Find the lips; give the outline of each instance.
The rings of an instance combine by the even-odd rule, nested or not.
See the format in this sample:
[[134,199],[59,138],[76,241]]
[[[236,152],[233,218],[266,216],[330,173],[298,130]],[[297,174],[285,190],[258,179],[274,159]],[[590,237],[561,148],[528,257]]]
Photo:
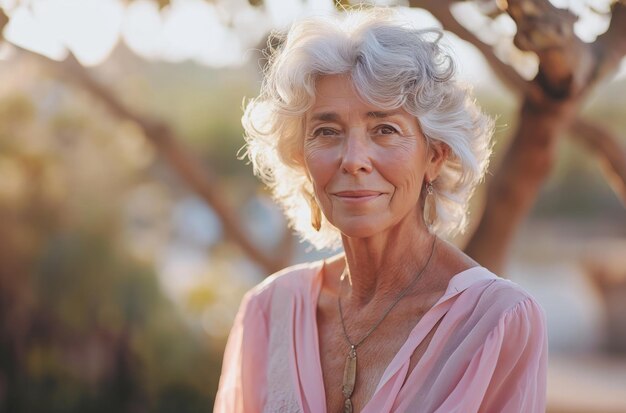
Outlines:
[[349,190],[336,192],[333,195],[344,198],[366,198],[375,197],[382,194],[382,193],[378,191],[366,190]]
[[371,201],[378,199],[383,193],[379,191],[367,190],[347,190],[333,193],[334,196],[341,202],[345,204],[352,205],[362,205],[367,204]]

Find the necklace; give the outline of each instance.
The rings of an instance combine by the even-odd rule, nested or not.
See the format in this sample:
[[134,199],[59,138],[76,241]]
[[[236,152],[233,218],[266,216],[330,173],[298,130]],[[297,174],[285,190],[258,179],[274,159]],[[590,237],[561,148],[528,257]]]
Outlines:
[[342,392],[345,398],[343,413],[353,413],[353,408],[351,398],[354,390],[356,379],[357,357],[357,348],[371,335],[387,316],[391,311],[419,280],[424,271],[428,266],[434,254],[437,237],[433,236],[433,241],[429,258],[424,266],[407,287],[402,290],[392,304],[386,310],[381,317],[360,340],[354,343],[349,338],[345,325],[341,301],[341,293],[343,284],[343,280],[347,274],[347,265],[342,274],[340,280],[340,290],[338,296],[338,305],[341,323],[345,339],[350,346],[349,352],[347,356],[344,371],[342,388]]

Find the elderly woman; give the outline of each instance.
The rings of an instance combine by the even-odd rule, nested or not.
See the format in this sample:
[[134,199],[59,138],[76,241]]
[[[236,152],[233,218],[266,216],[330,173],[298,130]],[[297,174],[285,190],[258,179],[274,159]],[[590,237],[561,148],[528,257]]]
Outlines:
[[247,137],[247,151],[258,175],[269,185],[294,228],[317,248],[342,246],[344,253],[322,261],[290,267],[268,278],[245,295],[227,344],[215,408],[215,412],[463,412],[533,413],[545,410],[547,345],[544,312],[529,294],[514,283],[498,277],[443,239],[465,228],[469,198],[485,172],[491,150],[492,123],[476,106],[466,90],[453,79],[453,63],[440,44],[440,31],[414,29],[388,10],[345,12],[339,17],[310,18],[295,23],[270,56],[260,97],[249,103],[243,119]]

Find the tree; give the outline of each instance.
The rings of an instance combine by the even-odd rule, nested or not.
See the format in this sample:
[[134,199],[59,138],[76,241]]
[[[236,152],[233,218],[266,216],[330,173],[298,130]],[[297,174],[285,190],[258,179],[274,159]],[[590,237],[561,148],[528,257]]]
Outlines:
[[[613,2],[610,9],[611,23],[607,31],[591,43],[584,43],[574,34],[573,26],[577,17],[568,10],[556,8],[547,0],[475,1],[485,12],[485,17],[493,20],[504,14],[510,16],[518,27],[513,44],[521,51],[534,53],[538,59],[537,76],[527,81],[507,62],[499,59],[491,45],[487,44],[454,17],[450,7],[465,1],[411,0],[408,5],[427,10],[442,23],[444,28],[472,44],[481,52],[503,83],[520,97],[519,125],[500,165],[488,185],[485,207],[475,231],[465,249],[468,254],[494,271],[501,271],[516,230],[535,202],[539,191],[553,168],[557,143],[566,131],[573,131],[578,141],[593,155],[600,159],[607,181],[626,206],[626,150],[619,142],[619,138],[606,128],[581,118],[578,113],[586,98],[598,83],[609,78],[616,70],[626,51],[626,3],[622,0]],[[144,129],[146,135],[181,178],[209,204],[221,218],[227,233],[252,260],[271,273],[290,261],[287,246],[291,244],[291,237],[286,229],[282,245],[287,253],[278,257],[269,255],[250,242],[232,209],[217,196],[220,179],[206,166],[199,163],[167,125],[129,108],[92,78],[89,72],[70,54],[64,62],[46,61],[69,79],[83,87],[104,103],[116,116],[134,121]],[[0,29],[8,23],[9,19],[3,12],[0,16]],[[264,7],[263,1],[249,1],[254,7]],[[344,1],[335,3],[340,9],[351,4]],[[159,1],[160,8],[167,6],[169,1]]]
[[[499,78],[519,99],[519,120],[503,159],[487,184],[487,193],[483,211],[472,218],[480,220],[465,249],[467,253],[494,272],[501,272],[514,234],[535,203],[540,189],[553,170],[559,141],[568,134],[573,135],[589,154],[599,159],[607,181],[626,207],[626,149],[609,129],[581,117],[580,111],[592,91],[613,74],[626,53],[626,1],[613,1],[609,12],[611,20],[608,30],[592,43],[584,43],[574,33],[573,27],[576,17],[569,11],[556,8],[547,0],[474,1],[489,21],[508,16],[514,21],[517,28],[512,48],[535,55],[538,62],[537,75],[528,81],[514,69],[512,61],[500,58],[494,47],[460,22],[450,8],[470,1],[458,0],[409,0],[410,7],[426,9],[449,31],[472,44],[481,52]],[[228,236],[247,256],[269,274],[291,262],[292,238],[288,229],[284,229],[279,254],[270,254],[251,241],[233,206],[227,204],[222,196],[220,177],[183,145],[183,139],[165,122],[131,107],[96,80],[97,73],[82,64],[70,53],[65,60],[59,61],[16,47],[20,53],[34,57],[59,76],[88,92],[117,118],[129,121],[141,128],[149,142],[187,185],[209,204],[220,218]],[[45,325],[52,310],[36,312],[28,298],[29,280],[20,279],[11,283],[6,281],[15,274],[24,272],[30,261],[11,259],[9,249],[0,248],[0,264],[0,316],[11,311],[24,319],[34,312],[33,324]],[[8,350],[1,358],[10,365],[9,380],[19,378],[24,344],[32,332],[18,331],[8,323],[0,323],[0,346]],[[137,362],[130,357],[127,330],[125,326],[107,339],[117,345],[117,371],[123,373]],[[157,297],[156,288],[142,270],[130,267],[122,271],[115,267],[111,272],[135,274],[136,280],[150,284],[150,288],[142,287],[136,291],[149,290]],[[128,395],[146,397],[134,390],[134,376],[127,374],[129,381],[118,385],[126,386]],[[80,248],[68,249],[67,262],[74,262],[85,255]],[[0,44],[3,30],[11,19],[0,7]],[[260,9],[267,6],[262,0],[248,0],[251,6]],[[153,308],[158,298],[146,297],[144,308]],[[114,262],[106,256],[97,262],[102,269]],[[184,390],[173,389],[169,398],[185,397]],[[339,10],[356,2],[335,2]],[[38,212],[49,213],[45,205],[35,206]],[[168,7],[169,0],[158,0],[160,8]],[[134,303],[138,301],[135,296],[119,298]],[[215,0],[214,3],[236,3],[231,0]],[[90,339],[92,330],[86,328],[84,336]],[[119,402],[133,404],[133,396]],[[83,279],[79,277],[72,285],[78,287]],[[74,296],[84,299],[79,288]],[[81,246],[86,242],[82,240],[71,245]],[[24,222],[32,222],[27,213]],[[54,328],[42,335],[55,333]],[[55,250],[50,259],[59,256]],[[8,241],[0,238],[0,246]],[[60,329],[56,334],[65,335]],[[74,303],[79,307],[83,301]]]
[[608,181],[626,207],[626,149],[619,144],[619,139],[604,127],[582,119],[578,114],[586,98],[596,85],[613,75],[626,52],[626,4],[622,1],[614,2],[611,7],[611,23],[607,31],[590,44],[584,43],[575,35],[573,25],[577,18],[570,11],[556,8],[546,0],[512,0],[498,3],[500,7],[491,10],[490,18],[494,19],[505,12],[516,22],[517,32],[513,41],[520,50],[535,53],[539,61],[537,75],[530,81],[525,80],[510,66],[497,57],[492,48],[459,23],[449,10],[454,1],[428,1],[410,0],[410,6],[426,8],[449,30],[478,48],[502,81],[521,98],[518,126],[503,161],[489,183],[485,208],[476,230],[466,248],[468,254],[494,271],[501,271],[515,231],[536,201],[539,190],[553,169],[558,140],[567,131],[573,131],[581,143],[587,146],[590,153],[600,158]]
[[[514,0],[507,2],[498,2],[498,7],[489,7],[490,1],[480,0],[492,20],[506,12],[516,22],[517,30],[514,41],[519,50],[535,53],[539,59],[538,72],[534,79],[526,81],[507,63],[498,58],[491,47],[457,21],[449,8],[457,1],[411,0],[409,6],[427,9],[442,23],[443,27],[471,43],[480,50],[501,80],[521,98],[520,120],[512,142],[499,169],[489,184],[485,208],[476,230],[466,248],[467,253],[494,271],[500,271],[506,259],[506,254],[515,231],[534,203],[538,193],[553,167],[557,142],[566,130],[574,130],[582,143],[604,163],[607,180],[626,206],[626,151],[607,129],[579,118],[578,113],[590,91],[614,72],[626,51],[626,4],[622,1],[614,2],[611,7],[612,20],[608,30],[592,44],[583,43],[574,33],[573,27],[576,17],[569,11],[556,8],[546,0]],[[254,261],[270,271],[282,267],[290,257],[273,258],[266,255],[249,241],[230,208],[222,203],[215,190],[218,179],[206,166],[202,166],[181,145],[169,127],[161,122],[157,122],[126,107],[118,99],[92,79],[87,71],[71,54],[64,63],[52,63],[71,79],[84,87],[108,106],[115,115],[134,121],[142,127],[151,141],[188,185],[205,199],[221,218],[228,233]],[[9,21],[5,13],[0,16],[0,28]],[[286,232],[284,246],[288,245],[290,239]],[[262,2],[254,1],[253,6],[261,6]],[[168,2],[159,2],[163,7]]]

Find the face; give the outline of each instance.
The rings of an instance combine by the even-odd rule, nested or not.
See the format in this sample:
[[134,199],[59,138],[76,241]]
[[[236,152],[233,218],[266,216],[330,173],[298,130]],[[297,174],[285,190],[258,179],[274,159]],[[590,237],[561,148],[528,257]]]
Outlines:
[[421,210],[418,202],[424,181],[435,179],[443,159],[441,150],[429,148],[416,119],[403,109],[383,110],[362,101],[353,88],[350,77],[342,75],[321,76],[316,83],[316,101],[305,117],[304,159],[306,168],[313,185],[316,197],[326,218],[344,234],[350,237],[368,237],[391,229],[401,224],[420,226],[423,222]]

